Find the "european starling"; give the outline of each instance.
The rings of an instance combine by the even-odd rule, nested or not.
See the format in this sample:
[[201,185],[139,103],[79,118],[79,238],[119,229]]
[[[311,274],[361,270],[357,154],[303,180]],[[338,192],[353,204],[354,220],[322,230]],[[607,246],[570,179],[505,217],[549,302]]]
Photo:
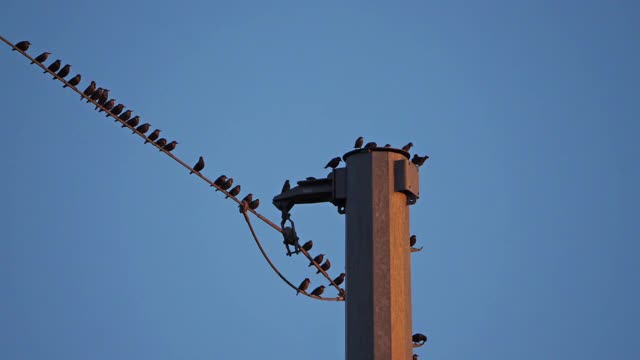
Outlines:
[[[14,45],[17,47],[17,48],[24,52],[26,52],[31,44],[29,41],[21,41]],[[12,49],[12,51],[15,51],[15,49]]]
[[384,148],[389,148],[392,146],[390,144],[386,144],[385,143]]
[[[325,272],[329,270],[331,266],[331,263],[329,259],[326,259],[324,263],[320,266],[321,269],[325,271]],[[317,274],[318,274],[322,271],[318,270],[317,269]]]
[[[71,65],[67,64],[57,73],[57,76],[64,79],[70,73],[70,69]],[[56,80],[56,78],[54,75],[53,80]]]
[[288,179],[287,179],[283,185],[281,192],[282,193],[283,193],[290,190],[290,183]]
[[310,283],[310,279],[309,278],[305,278],[300,284],[298,288],[297,287],[297,291],[296,295],[298,295],[301,291],[305,292],[309,287]]
[[241,201],[242,203],[246,203],[247,205],[251,203],[253,199],[253,195],[252,193],[248,193]]
[[161,138],[159,139],[155,142],[159,147],[163,147],[167,144],[167,140],[165,138]]
[[160,129],[156,129],[148,136],[148,140],[146,140],[144,144],[145,144],[151,141],[156,141],[154,140],[158,139],[159,135],[161,131]]
[[322,262],[324,259],[324,254],[318,254],[308,266],[309,267],[313,266],[314,264],[314,262],[318,264],[322,263]]
[[229,196],[228,194],[225,198],[228,198],[230,196],[234,196],[234,197],[238,195],[239,194],[241,190],[241,186],[240,185],[236,185],[236,186],[232,188],[229,192]]
[[314,177],[307,177],[306,180],[309,181],[318,180]]
[[177,141],[173,141],[163,146],[163,150],[170,152],[175,149],[178,143]]
[[322,285],[318,287],[311,292],[311,295],[320,296],[324,291],[325,287],[326,286]]
[[[106,109],[108,111],[112,109],[114,107],[116,99],[112,99],[102,105],[102,107]],[[101,112],[105,110],[101,109],[98,111]]]
[[418,355],[417,354],[413,354],[412,360],[418,360]]
[[218,186],[218,187],[222,187],[227,180],[227,177],[224,175],[220,175],[214,182],[214,184]]
[[[83,91],[83,95],[89,98],[90,97],[96,92],[96,85],[97,85],[95,81],[91,81],[90,85]],[[81,97],[81,101],[83,99],[82,95]]]
[[[52,53],[46,52],[45,52],[41,54],[34,59],[35,61],[36,62],[41,63],[47,60],[48,56]],[[31,64],[34,64],[34,61],[32,61]]]
[[136,129],[139,133],[144,134],[150,129],[150,125],[148,122],[137,127],[137,129]]
[[[47,69],[48,70],[53,73],[54,73],[60,69],[61,65],[61,60],[57,59],[59,60],[56,60],[52,63],[51,63]],[[47,71],[43,71],[43,73],[47,73]]]
[[229,190],[232,186],[234,181],[233,178],[228,178],[220,187],[224,190]]
[[428,340],[426,335],[419,333],[415,333],[417,334],[413,334],[412,339],[413,342],[421,345],[427,342],[427,340]]
[[306,252],[310,251],[313,246],[313,242],[314,241],[310,240],[308,241],[302,245],[302,247]]
[[333,169],[335,169],[339,164],[342,159],[339,157],[334,157],[336,158],[331,159],[324,168],[326,169],[326,168],[330,167]]
[[362,147],[364,139],[361,135],[360,137],[358,137],[355,143],[354,148],[358,149]]
[[[77,74],[77,75],[73,77],[73,78],[68,81],[68,84],[73,86],[75,87],[80,83],[81,79],[81,74]],[[66,83],[63,87],[64,88],[68,87]]]
[[[341,273],[340,275],[333,280],[333,284],[334,283],[339,286],[340,285],[344,282],[345,277],[345,273]],[[332,284],[328,285],[330,286],[334,285]]]
[[249,208],[252,210],[256,210],[259,206],[260,202],[259,199],[255,199],[249,203]]
[[403,149],[401,150],[408,152],[413,145],[413,144],[414,143],[410,142],[401,148]]
[[[109,97],[109,91],[108,89],[104,89],[98,100],[98,104],[100,105],[104,105]],[[95,108],[98,109],[98,107]]]
[[127,121],[126,120],[126,125],[124,124],[122,125],[123,129],[125,126],[130,126],[128,127],[134,128],[138,125],[140,117],[137,114],[136,116]]
[[412,163],[419,167],[423,165],[429,158],[428,154],[423,157],[421,157],[416,154],[414,154],[414,155],[411,161],[412,161]]
[[375,148],[377,147],[377,143],[373,142],[371,142],[367,143],[364,147],[364,149],[368,149]]
[[[198,162],[194,165],[193,169],[195,172],[199,172],[205,167],[205,163],[203,158],[204,157],[200,156]],[[194,172],[192,171],[189,173],[191,174]]]
[[[120,114],[124,108],[125,106],[122,104],[120,103],[114,107],[113,108],[110,112],[113,116],[116,116]],[[109,114],[107,114],[106,117],[109,117]]]
[[130,119],[132,114],[132,110],[127,110],[118,117],[121,120],[126,122],[126,121]]
[[[90,99],[97,102],[100,97],[102,96],[104,89],[100,87],[95,90],[95,92],[91,95]],[[87,99],[87,103],[91,102],[89,101],[91,100]]]
[[412,247],[416,244],[417,240],[416,235],[411,235],[410,238],[410,247]]

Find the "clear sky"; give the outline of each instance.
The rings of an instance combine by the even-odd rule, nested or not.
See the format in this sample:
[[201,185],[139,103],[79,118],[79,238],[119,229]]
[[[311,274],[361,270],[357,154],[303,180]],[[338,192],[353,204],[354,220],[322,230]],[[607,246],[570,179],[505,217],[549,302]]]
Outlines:
[[[279,215],[270,202],[284,180],[326,175],[325,162],[348,151],[357,137],[400,146],[412,140],[418,153],[432,156],[421,172],[421,200],[411,208],[411,229],[426,250],[412,256],[414,330],[428,334],[430,343],[417,352],[426,359],[638,359],[640,221],[638,215],[640,172],[638,165],[640,55],[637,1],[183,1],[59,2],[4,0],[0,17],[0,34],[12,41],[30,40],[32,56],[48,49],[83,75],[82,90],[91,78],[169,138],[180,142],[174,153],[191,164],[204,154],[209,178],[225,173],[263,200],[260,211],[277,222]],[[0,359],[344,359],[344,305],[297,296],[267,267],[235,206],[165,156],[104,117],[1,43],[0,117],[4,150],[0,165]],[[294,208],[293,215],[302,239],[314,239],[317,251],[329,254],[337,275],[344,267],[344,218],[329,204]],[[302,258],[286,258],[278,233],[258,224],[257,229],[277,265],[296,283],[311,274]]]

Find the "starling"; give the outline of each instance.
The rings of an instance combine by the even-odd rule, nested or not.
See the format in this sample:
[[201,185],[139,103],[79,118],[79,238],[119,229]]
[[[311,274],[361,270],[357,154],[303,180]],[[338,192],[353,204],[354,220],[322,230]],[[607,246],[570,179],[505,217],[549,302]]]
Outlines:
[[[127,110],[118,117],[121,120],[126,122],[126,121],[130,119],[132,114],[132,110]],[[117,121],[116,119],[115,121]]]
[[214,182],[214,184],[220,187],[222,187],[227,180],[227,177],[224,175],[220,175]]
[[386,144],[385,143],[384,148],[389,148],[392,146],[390,144]]
[[326,168],[330,167],[333,169],[335,169],[339,164],[342,159],[339,157],[334,157],[336,158],[331,159],[324,168],[326,169]]
[[130,126],[128,127],[134,128],[138,125],[140,117],[137,114],[136,116],[127,121],[126,120],[126,125],[124,124],[122,125],[123,129],[125,126]]
[[309,287],[310,283],[310,279],[309,278],[305,278],[301,283],[297,289],[297,291],[296,295],[298,295],[301,291],[305,292]]
[[234,181],[233,178],[228,178],[220,187],[224,190],[229,190],[232,186]]
[[[116,99],[112,99],[102,105],[102,107],[108,111],[112,109],[114,107]],[[101,109],[98,111],[101,112],[105,110]]]
[[377,143],[373,142],[370,142],[368,143],[362,148],[367,149],[375,148],[377,147]]
[[251,203],[253,199],[253,195],[254,194],[250,193],[244,197],[241,201],[242,203],[246,203],[247,205]]
[[[67,64],[57,73],[57,76],[63,79],[70,73],[70,69],[71,65]],[[56,80],[56,78],[54,75],[53,80]]]
[[[97,102],[98,100],[101,96],[104,90],[100,87],[96,89],[91,96],[90,99]],[[91,102],[89,101],[91,100],[87,99],[87,103]]]
[[419,167],[423,165],[429,158],[428,154],[423,157],[421,157],[416,154],[415,153],[412,159],[411,158],[412,163]]
[[144,144],[145,144],[151,141],[156,141],[154,140],[158,139],[159,135],[161,131],[160,129],[156,129],[148,136],[148,140],[146,140]]
[[415,243],[416,245],[417,240],[416,235],[411,235],[410,238],[410,247],[414,247]]
[[418,360],[418,355],[417,354],[413,354],[412,360]]
[[318,287],[311,292],[311,295],[314,295],[319,297],[324,291],[325,287],[326,286],[322,285]]
[[[21,41],[14,45],[17,47],[17,48],[24,52],[26,52],[31,44],[29,41]],[[15,51],[15,49],[12,49],[12,51]]]
[[310,240],[308,241],[302,245],[302,247],[306,252],[310,251],[313,246],[313,242],[314,241]]
[[145,124],[138,126],[136,130],[140,133],[143,134],[144,134],[150,129],[150,125],[149,123],[145,123]]
[[290,190],[290,183],[288,179],[287,179],[283,185],[281,192],[282,193],[283,193]]
[[255,199],[249,203],[249,208],[252,210],[256,210],[259,206],[260,202],[259,199]]
[[[345,277],[345,273],[341,273],[340,275],[333,280],[333,284],[334,283],[339,286],[340,285],[344,282]],[[334,285],[332,284],[328,285],[330,286]]]
[[[91,81],[90,85],[83,91],[83,95],[89,98],[90,97],[96,92],[96,83],[95,81]],[[82,95],[81,97],[81,101],[83,99]]]
[[173,141],[163,146],[163,150],[170,152],[175,149],[178,143],[177,141]]
[[423,334],[419,333],[415,333],[417,334],[413,334],[412,339],[413,342],[421,345],[427,342],[427,336]]
[[240,185],[236,185],[236,186],[232,188],[229,192],[229,196],[228,194],[225,198],[227,198],[231,196],[236,196],[240,193],[241,189],[241,187]]
[[414,143],[410,142],[401,148],[403,149],[401,150],[408,152],[413,145],[413,144]]
[[[41,63],[47,60],[48,56],[52,53],[46,52],[44,52],[38,56],[35,59],[34,58],[35,62]],[[34,64],[34,61],[32,61],[31,64]]]
[[[329,270],[331,266],[331,263],[329,259],[326,259],[324,263],[320,266],[321,269],[325,271],[325,272]],[[322,271],[318,270],[317,269],[317,274],[318,274]]]
[[195,172],[199,172],[205,167],[205,163],[203,158],[204,157],[200,156],[198,162],[194,165],[193,169],[194,171],[191,171],[190,174],[191,174],[195,171]]
[[[120,114],[124,108],[125,106],[122,104],[120,103],[114,107],[113,108],[110,112],[113,116],[116,116]],[[108,117],[111,115],[107,114],[106,117]]]
[[[81,79],[81,75],[79,74],[78,74],[72,78],[68,82],[68,84],[74,87],[75,87],[80,83]],[[66,84],[62,87],[65,88],[69,86]]]
[[309,181],[318,180],[314,177],[307,177],[306,180]]
[[[60,69],[61,65],[61,60],[57,59],[59,60],[56,60],[52,63],[51,63],[47,69],[48,70],[53,73],[54,73]],[[47,71],[43,71],[43,73],[47,73]]]
[[[109,97],[109,91],[108,89],[104,89],[98,100],[98,104],[100,105],[104,105]],[[98,107],[95,108],[98,109]]]
[[313,266],[314,262],[318,264],[322,263],[322,262],[324,259],[324,254],[319,254],[312,260],[308,266],[309,267]]
[[360,137],[358,137],[355,143],[354,148],[358,149],[362,147],[364,139],[361,135]]
[[154,143],[156,144],[160,147],[164,147],[167,143],[167,140],[165,138],[161,138],[159,139]]

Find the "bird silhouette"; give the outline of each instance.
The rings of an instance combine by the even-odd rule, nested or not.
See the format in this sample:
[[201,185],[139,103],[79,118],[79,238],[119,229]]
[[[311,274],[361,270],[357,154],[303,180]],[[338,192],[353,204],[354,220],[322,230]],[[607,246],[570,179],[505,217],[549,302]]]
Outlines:
[[130,119],[132,114],[132,110],[127,110],[119,116],[119,119],[123,121],[126,121]]
[[163,146],[163,150],[170,152],[175,149],[178,143],[177,141],[173,141]]
[[231,196],[236,196],[240,193],[241,189],[241,187],[240,185],[236,185],[236,186],[232,188],[229,192],[229,196],[228,194],[225,198],[227,198]]
[[414,154],[414,155],[411,161],[412,161],[412,163],[419,167],[423,165],[429,158],[428,154],[422,157],[421,157],[416,154]]
[[[102,105],[102,107],[108,111],[112,109],[114,107],[116,99],[111,99]],[[101,112],[105,110],[101,109],[98,111]]]
[[[114,107],[113,108],[110,112],[113,116],[116,116],[120,114],[124,108],[125,106],[122,104],[120,103]],[[107,114],[106,117],[109,117],[110,115],[111,114]]]
[[[95,81],[91,81],[90,85],[83,91],[83,95],[86,97],[90,98],[96,91],[96,85],[97,85]],[[81,96],[81,101],[83,98],[83,96]]]
[[[68,81],[68,84],[74,87],[75,87],[80,83],[81,79],[81,74],[78,74]],[[64,88],[68,87],[67,83],[66,85],[65,83],[63,87]]]
[[416,235],[411,235],[410,238],[410,247],[412,247],[416,244],[417,240],[417,239]]
[[[334,279],[333,278],[333,283],[334,283],[339,286],[340,285],[344,282],[345,277],[345,273],[341,273],[339,276]],[[332,284],[328,285],[330,286],[334,285]]]
[[[104,90],[104,89],[100,87],[96,89],[91,96],[90,99],[97,102],[101,96]],[[86,102],[89,103],[90,101],[88,98]]]
[[355,143],[354,148],[358,149],[362,147],[364,140],[365,139],[361,136],[359,137],[358,137]]
[[160,147],[162,148],[163,147],[167,144],[167,140],[165,138],[161,138],[159,139],[154,143],[156,144]]
[[[21,41],[14,45],[17,47],[17,48],[24,52],[26,52],[31,44],[29,41]],[[15,51],[15,48],[12,48],[12,51]]]
[[427,340],[428,340],[426,335],[419,333],[417,333],[412,335],[412,340],[414,343],[422,345],[423,344],[427,342]]
[[198,162],[194,165],[193,170],[195,170],[190,172],[191,175],[195,171],[196,172],[200,172],[205,166],[204,158],[201,156],[200,155]]
[[310,240],[308,241],[302,245],[302,247],[306,252],[310,251],[313,246],[313,242],[314,241]]
[[[136,129],[139,133],[144,134],[148,131],[149,131],[151,125],[148,122],[137,127]],[[131,132],[134,133],[136,132]]]
[[[329,259],[326,259],[324,263],[320,266],[321,269],[325,271],[325,272],[329,270],[331,266],[331,263]],[[317,274],[318,274],[322,271],[318,270],[317,269]]]
[[309,263],[308,267],[310,267],[314,265],[314,262],[318,264],[322,263],[322,262],[324,259],[324,254],[319,254]]
[[145,144],[151,141],[154,141],[159,138],[160,133],[161,131],[160,129],[156,129],[148,136],[148,140],[147,140],[143,143]]
[[138,125],[140,118],[137,114],[136,116],[127,121],[125,121],[127,122],[120,127],[124,127],[123,128],[127,126],[134,128]]
[[330,167],[333,169],[335,169],[339,164],[342,159],[340,157],[336,157],[332,159],[331,159],[324,168],[326,168],[325,169]]
[[[57,76],[63,79],[68,75],[69,75],[70,71],[71,65],[67,64],[57,73]],[[56,80],[56,78],[54,75],[53,80]]]
[[412,360],[419,360],[419,358],[417,354],[413,354]]
[[251,210],[255,210],[259,207],[260,201],[259,199],[255,199],[249,203],[249,207]]
[[[100,105],[104,105],[109,97],[109,92],[111,91],[107,89],[104,89],[98,100],[98,104]],[[96,106],[96,109],[98,109],[98,106]]]
[[[41,63],[47,60],[48,56],[52,53],[48,52],[43,52],[43,53],[39,55],[34,59],[35,61],[36,62]],[[34,61],[32,61],[31,64],[34,64]]]
[[[225,183],[227,181],[227,177],[224,175],[220,175],[214,182],[215,185],[222,188],[222,187]],[[217,189],[216,191],[218,191]]]
[[297,291],[296,295],[298,295],[301,291],[304,292],[309,288],[311,282],[309,278],[305,278],[300,284],[297,289]]
[[220,186],[223,190],[227,190],[231,188],[233,184],[234,180],[233,178],[229,178]]
[[319,296],[323,294],[325,287],[326,286],[322,285],[318,287],[311,292],[311,295]]
[[[62,60],[58,59],[56,60],[48,66],[47,70],[48,70],[53,73],[57,72],[60,69],[61,65],[61,61]],[[43,73],[47,73],[47,71],[43,71]]]
[[290,181],[287,179],[283,185],[281,192],[282,193],[283,193],[290,190]]
[[251,203],[253,200],[253,195],[252,193],[248,193],[241,201],[241,203],[246,203],[247,205]]
[[410,142],[401,148],[403,149],[401,150],[408,152],[413,145],[413,144],[414,143]]
[[385,143],[384,148],[389,148],[392,146],[390,144],[386,144]]
[[377,143],[374,142],[370,142],[368,143],[362,148],[366,149],[370,149],[375,148],[377,147]]

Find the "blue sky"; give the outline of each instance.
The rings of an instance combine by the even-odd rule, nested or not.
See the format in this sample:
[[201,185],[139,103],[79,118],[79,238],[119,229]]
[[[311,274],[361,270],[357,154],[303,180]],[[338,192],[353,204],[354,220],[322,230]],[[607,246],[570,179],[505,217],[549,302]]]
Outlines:
[[[431,341],[417,353],[430,359],[639,359],[635,335],[640,318],[638,282],[638,161],[639,5],[631,1],[414,1],[394,2],[206,1],[165,4],[147,1],[113,1],[108,4],[72,1],[61,4],[7,0],[0,15],[1,35],[13,41],[30,40],[32,56],[48,49],[83,75],[82,89],[92,79],[112,90],[112,95],[180,144],[173,153],[190,163],[205,155],[209,178],[225,172],[263,201],[260,211],[272,220],[280,217],[270,202],[284,180],[326,175],[324,163],[350,149],[356,137],[401,146],[412,140],[418,153],[432,156],[421,172],[421,200],[411,208],[411,227],[426,250],[412,256],[414,330],[426,333]],[[3,70],[0,102],[4,153],[0,160],[0,358],[5,359],[295,359],[344,359],[344,305],[297,296],[267,268],[235,206],[166,157],[96,112],[2,43],[0,57]],[[337,275],[344,266],[344,220],[330,204],[294,208],[293,215],[302,238],[315,240],[317,250],[329,254]],[[294,283],[310,275],[304,259],[284,257],[279,235],[261,224],[256,227],[275,262]]]

